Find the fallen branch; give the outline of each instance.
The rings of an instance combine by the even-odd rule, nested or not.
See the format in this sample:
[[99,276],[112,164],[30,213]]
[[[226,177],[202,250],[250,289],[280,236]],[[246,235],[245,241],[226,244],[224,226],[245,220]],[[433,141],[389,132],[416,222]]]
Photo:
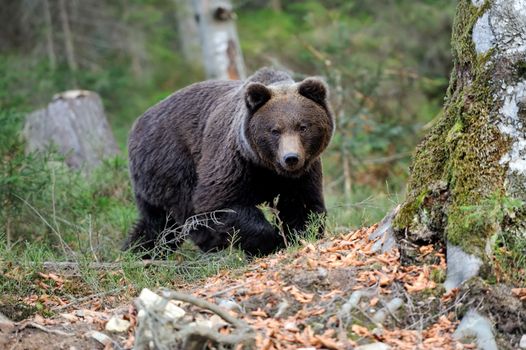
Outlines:
[[[146,349],[151,342],[159,349],[168,349],[174,346],[190,350],[199,349],[212,342],[220,349],[228,348],[243,345],[247,348],[255,348],[255,335],[253,330],[246,322],[235,317],[229,311],[203,299],[195,296],[179,292],[165,290],[160,293],[159,301],[147,304],[140,296],[137,300],[139,323],[135,336],[135,349]],[[227,322],[217,327],[190,321],[184,318],[184,311],[172,313],[176,317],[168,317],[167,306],[171,305],[170,300],[181,301],[211,312]],[[221,334],[218,330],[228,324],[232,326],[231,334]]]
[[177,300],[189,303],[204,309],[206,309],[218,315],[224,320],[229,323],[230,323],[240,330],[252,332],[252,330],[248,324],[244,321],[237,318],[230,314],[228,310],[222,308],[215,304],[209,302],[205,300],[191,295],[179,292],[164,290],[166,291],[162,291],[162,295],[164,298]]
[[93,262],[85,264],[80,263],[76,262],[45,262],[41,265],[47,270],[63,270],[78,269],[81,267],[85,267],[94,269],[109,270],[119,269],[124,266],[134,268],[138,267],[157,266],[172,266],[180,264],[174,262],[163,260],[141,260],[134,262],[127,263],[117,262]]
[[239,284],[238,284],[225,289],[219,291],[209,296],[210,298],[217,297],[221,295],[231,291],[242,287],[248,284],[248,282],[243,283]]
[[23,323],[19,329],[20,330],[21,330],[28,327],[32,327],[38,329],[47,333],[70,337],[76,335],[72,333],[67,333],[59,330],[51,329],[48,328],[44,326],[34,322],[26,322],[28,323]]
[[[243,344],[247,345],[254,342],[254,336],[251,332],[244,331],[234,332],[231,334],[222,334],[208,327],[196,325],[188,325],[179,330],[179,336],[183,339],[184,349],[195,348],[202,348],[203,344],[201,343],[207,343],[194,338],[195,337],[203,338],[209,341],[220,344],[233,345]],[[189,342],[197,344],[190,346]]]
[[78,298],[71,302],[57,307],[51,308],[51,311],[60,311],[68,308],[74,305],[99,297],[113,294],[129,288],[128,286],[124,287],[121,287],[106,291],[89,295],[84,297]]
[[[161,260],[137,260],[139,261],[127,262],[92,262],[88,263],[68,262],[54,262],[50,261],[42,263],[42,268],[48,272],[52,272],[66,276],[76,276],[80,275],[81,270],[85,269],[107,271],[114,271],[121,270],[125,268],[129,269],[133,269],[151,267],[159,267],[182,268],[186,269],[194,267],[194,264],[185,261],[180,262]],[[196,263],[195,267],[198,267]]]

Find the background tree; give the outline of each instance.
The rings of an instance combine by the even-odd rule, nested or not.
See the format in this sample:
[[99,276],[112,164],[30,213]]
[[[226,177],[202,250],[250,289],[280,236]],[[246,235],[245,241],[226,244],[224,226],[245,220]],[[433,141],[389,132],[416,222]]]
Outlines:
[[[394,226],[399,238],[415,243],[448,243],[448,279],[445,286],[450,288],[477,273],[480,265],[486,277],[525,280],[524,244],[526,211],[523,204],[526,199],[526,29],[526,8],[522,0],[504,0],[478,1],[460,0],[453,27],[452,43],[454,64],[443,112],[435,121],[431,130],[417,149],[411,168],[407,197],[395,219]],[[471,256],[460,253],[459,260],[450,260],[459,251],[457,247]],[[409,259],[413,252],[406,244],[405,254]]]
[[194,11],[194,18],[197,23],[199,30],[199,34],[202,48],[203,62],[207,78],[212,79],[242,79],[246,78],[245,67],[237,33],[235,22],[236,16],[231,2],[222,0],[207,1],[197,0],[192,0]]

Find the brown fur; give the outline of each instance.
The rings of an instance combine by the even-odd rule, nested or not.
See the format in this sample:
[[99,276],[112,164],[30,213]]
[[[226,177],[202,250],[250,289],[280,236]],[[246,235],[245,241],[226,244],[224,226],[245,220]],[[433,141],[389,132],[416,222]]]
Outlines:
[[[290,234],[303,231],[310,213],[324,213],[321,165],[319,157],[328,144],[333,131],[333,118],[327,102],[327,87],[319,80],[310,78],[296,84],[286,73],[263,68],[246,81],[207,81],[195,84],[177,92],[150,109],[138,119],[130,135],[129,144],[130,172],[141,217],[125,246],[148,250],[154,247],[165,225],[180,225],[191,215],[223,209],[233,209],[233,213],[219,213],[220,224],[210,223],[208,227],[200,227],[191,233],[192,239],[204,250],[222,249],[228,245],[235,230],[238,234],[238,244],[250,254],[266,254],[283,245],[283,240],[255,205],[271,201],[279,195],[278,211]],[[298,153],[300,166],[287,167],[283,160],[284,154]],[[178,237],[170,237],[175,248],[179,242]]]

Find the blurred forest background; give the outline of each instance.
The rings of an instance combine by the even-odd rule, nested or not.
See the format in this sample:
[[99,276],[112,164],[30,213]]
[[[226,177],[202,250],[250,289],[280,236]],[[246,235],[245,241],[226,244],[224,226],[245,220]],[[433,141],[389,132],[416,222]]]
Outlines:
[[[149,107],[179,88],[205,78],[203,68],[195,62],[187,62],[181,52],[185,32],[176,0],[0,0],[0,234],[3,250],[38,253],[38,249],[22,249],[28,245],[49,246],[68,255],[73,251],[92,254],[97,259],[111,259],[117,255],[120,243],[133,223],[136,215],[127,172],[126,138],[133,121]],[[315,1],[233,0],[237,17],[237,29],[248,74],[263,66],[272,66],[289,70],[299,79],[309,75],[324,75],[332,89],[333,104],[337,117],[337,130],[331,146],[324,158],[326,196],[332,227],[356,227],[377,221],[399,200],[408,175],[411,152],[441,109],[451,67],[450,50],[450,32],[456,2],[452,0],[377,0],[373,1],[341,0]],[[26,154],[20,133],[26,113],[45,106],[55,93],[74,88],[93,90],[100,95],[121,151],[120,156],[107,161],[87,177],[62,165],[60,156],[51,149],[45,154]]]

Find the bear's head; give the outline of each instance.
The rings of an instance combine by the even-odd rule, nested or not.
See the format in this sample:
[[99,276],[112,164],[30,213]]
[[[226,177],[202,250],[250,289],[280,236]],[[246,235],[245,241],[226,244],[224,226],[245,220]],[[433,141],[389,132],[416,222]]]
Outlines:
[[244,95],[248,113],[243,132],[250,147],[260,163],[266,167],[272,169],[281,175],[292,177],[301,176],[309,167],[313,160],[317,159],[328,145],[333,133],[334,125],[333,116],[328,101],[328,88],[324,82],[316,78],[308,78],[298,83],[275,84],[267,85],[256,82],[248,83],[245,88]]

